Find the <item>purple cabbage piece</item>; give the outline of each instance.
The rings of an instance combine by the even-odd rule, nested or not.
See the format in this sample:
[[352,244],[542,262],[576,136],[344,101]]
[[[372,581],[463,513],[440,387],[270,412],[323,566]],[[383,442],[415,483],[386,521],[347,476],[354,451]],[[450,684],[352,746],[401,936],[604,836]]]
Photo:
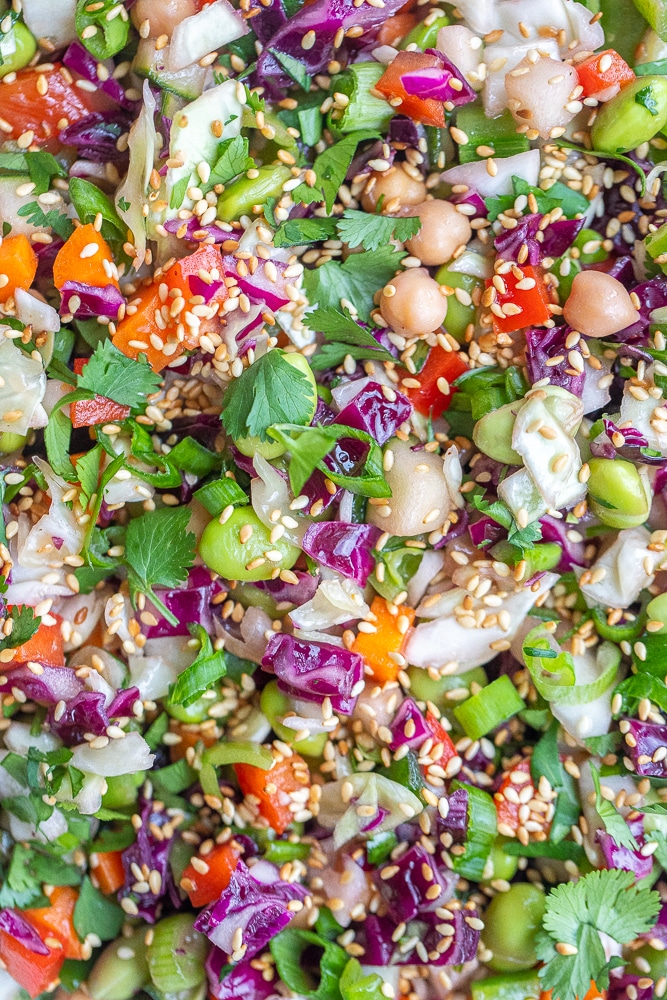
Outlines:
[[268,643],[262,662],[263,667],[277,676],[281,689],[294,696],[308,700],[322,702],[325,697],[329,697],[334,711],[347,715],[351,714],[356,703],[356,695],[352,693],[364,676],[364,662],[361,656],[338,646],[325,643],[305,642],[285,633],[272,635]]
[[464,843],[466,839],[468,830],[468,791],[464,788],[458,788],[447,797],[449,810],[445,818],[438,814],[437,823],[438,834],[446,832],[451,835],[454,843]]
[[259,257],[257,267],[253,274],[242,274],[238,272],[238,260],[232,256],[225,256],[223,260],[226,272],[236,278],[239,287],[251,300],[265,303],[272,310],[278,310],[290,300],[285,287],[290,284],[290,279],[285,277],[284,273],[288,266],[284,261],[275,260],[271,262],[277,273],[276,279],[272,281],[267,272],[267,262]]
[[376,382],[368,382],[338,414],[334,423],[352,427],[370,434],[381,447],[396,433],[396,430],[411,416],[413,407],[409,400],[399,392],[393,391],[394,400],[387,399],[380,384]]
[[203,298],[205,305],[209,303],[224,284],[223,280],[213,280],[209,284],[196,275],[189,275],[189,282],[192,293]]
[[645,436],[637,429],[633,427],[625,427],[621,428],[608,418],[604,418],[603,422],[607,435],[611,438],[613,434],[620,433],[625,439],[625,444],[631,447],[636,448],[649,447],[649,443]]
[[639,313],[640,317],[637,322],[615,334],[614,338],[622,342],[643,339],[647,335],[650,323],[650,314],[653,310],[667,306],[667,278],[660,276],[634,286],[631,290],[638,298],[640,302]]
[[[125,874],[125,883],[119,891],[119,898],[132,897],[138,908],[138,915],[151,924],[155,923],[158,915],[158,909],[163,899],[167,894],[177,907],[181,905],[173,880],[169,863],[169,855],[174,838],[165,837],[161,840],[159,831],[170,819],[165,810],[155,812],[152,801],[141,798],[139,812],[142,822],[137,832],[136,841],[122,852],[122,861]],[[131,870],[134,863],[141,869],[144,864],[151,870],[156,870],[162,878],[159,892],[136,893],[131,889],[137,880]]]
[[158,619],[157,624],[144,629],[148,639],[169,636],[189,636],[188,623],[196,623],[202,625],[208,633],[214,629],[210,603],[214,592],[214,585],[207,570],[202,567],[196,567],[189,572],[188,581],[184,587],[165,591],[158,589],[158,595],[166,607],[178,620],[178,624],[173,626],[155,610],[155,615]]
[[403,115],[397,115],[390,120],[388,132],[387,141],[401,147],[408,147],[417,148],[420,138],[425,136],[424,127],[408,117]]
[[543,541],[554,542],[560,545],[562,549],[562,555],[557,570],[562,573],[570,571],[574,565],[581,566],[585,565],[585,541],[572,542],[568,536],[568,532],[574,529],[565,519],[558,519],[546,514],[540,521]]
[[20,942],[30,951],[37,954],[48,955],[50,950],[41,939],[38,933],[19,911],[4,908],[0,913],[0,929]]
[[113,718],[132,715],[132,705],[141,696],[136,686],[119,693],[106,709],[104,693],[85,690],[81,691],[72,699],[66,703],[66,707],[56,720],[53,710],[49,712],[48,719],[50,728],[68,747],[84,742],[85,734],[90,733],[96,736],[104,735]]
[[624,255],[615,258],[610,262],[608,261],[601,264],[590,265],[590,269],[603,271],[621,282],[627,289],[631,289],[635,285],[636,281],[633,264],[633,258],[628,255]]
[[488,210],[485,201],[479,193],[472,188],[468,188],[465,192],[459,192],[452,194],[450,199],[453,204],[464,204],[469,205],[474,209],[474,213],[468,216],[469,219],[476,218],[486,218],[488,214]]
[[[650,455],[641,450],[649,448],[649,443],[643,434],[637,429],[633,427],[620,427],[608,418],[604,418],[604,424],[605,430],[592,441],[590,445],[592,454],[597,457],[602,457],[612,459],[620,457],[636,463],[663,467],[667,464],[667,460],[662,454]],[[625,440],[623,445],[619,446],[614,444],[612,436],[616,433],[620,433]]]
[[651,759],[657,749],[667,744],[667,725],[662,725],[631,719],[629,723],[629,731],[635,739],[635,746],[627,745],[623,750],[631,759],[635,767],[636,774],[640,777],[648,777],[667,778],[667,758],[655,762]]
[[307,529],[302,539],[301,546],[304,552],[320,564],[336,571],[363,587],[374,568],[374,561],[371,551],[382,534],[381,530],[374,526],[363,524],[347,524],[338,521],[330,522],[312,523]]
[[[596,837],[605,859],[605,866],[609,869],[615,868],[632,872],[638,880],[644,878],[651,874],[653,863],[653,858],[643,856],[640,851],[619,845],[611,835],[605,831],[597,830]],[[626,821],[631,833],[641,849],[645,842],[644,831],[644,825],[642,817]]]
[[432,734],[421,711],[413,699],[408,697],[404,699],[398,709],[390,727],[392,735],[392,740],[389,746],[392,751],[399,749],[399,747],[406,746],[411,749],[420,747]]
[[502,526],[489,517],[483,516],[474,522],[468,524],[468,530],[472,543],[477,547],[485,543],[485,549],[489,543],[494,544],[502,539],[506,533]]
[[253,29],[257,38],[263,46],[270,44],[273,37],[286,23],[287,19],[282,0],[272,0],[269,6],[265,6],[258,0],[251,0],[249,10],[259,9],[260,15],[254,17]]
[[208,954],[205,965],[208,980],[210,995],[217,1000],[267,1000],[275,995],[274,982],[265,980],[261,972],[253,967],[250,960],[243,961],[233,967],[221,980],[220,975],[223,969],[228,964],[227,955],[217,947],[213,947]]
[[[406,93],[425,99],[447,102],[455,106],[462,106],[475,100],[476,94],[468,82],[453,63],[439,49],[426,49],[426,54],[436,57],[440,61],[440,66],[428,67],[405,72],[401,76],[401,81]],[[456,86],[451,85],[453,80],[457,81]]]
[[[625,973],[620,976],[616,976],[612,973],[607,991],[607,1000],[630,1000],[631,995],[633,1000],[652,1000],[654,993],[654,984],[639,986],[640,978],[646,983],[648,977],[642,977],[633,974]],[[629,986],[633,990],[628,991]]]
[[[234,951],[232,941],[237,928],[242,928],[243,942],[246,947],[245,960],[250,959],[256,955],[290,922],[294,915],[288,908],[281,894],[273,891],[273,887],[256,881],[243,861],[239,861],[227,887],[222,893],[218,901],[210,905],[199,914],[194,925],[195,929],[206,935],[213,944],[230,957]],[[301,898],[296,893],[290,898]]]
[[233,237],[231,233],[213,224],[202,226],[196,216],[193,216],[185,221],[176,218],[168,220],[164,223],[165,229],[174,236],[184,228],[182,239],[198,242],[212,238],[217,245]]
[[335,413],[322,398],[322,397],[318,395],[315,413],[311,422],[311,426],[326,426],[334,422],[336,415]]
[[76,122],[68,126],[60,132],[58,137],[61,144],[75,147],[79,157],[96,163],[117,162],[124,160],[128,155],[126,150],[119,150],[117,144],[119,137],[129,131],[131,120],[123,112],[93,112]]
[[[568,352],[565,346],[565,339],[570,331],[569,327],[555,327],[551,329],[529,327],[525,330],[526,346],[526,360],[528,375],[532,384],[548,376],[551,385],[563,387],[578,397],[582,396],[585,377],[582,372],[575,375],[569,374],[576,369],[571,368],[567,359]],[[547,366],[545,361],[563,354],[563,361],[554,366]]]
[[[120,308],[125,302],[123,295],[115,285],[110,283],[102,287],[92,286],[86,283],[74,281],[66,281],[61,288],[61,316],[70,313],[79,319],[97,318],[102,315],[112,320],[117,320]],[[80,303],[76,310],[72,310],[70,304],[73,296],[79,297]]]
[[62,59],[63,64],[92,83],[114,101],[126,110],[131,112],[135,110],[138,102],[128,99],[123,88],[118,81],[111,76],[104,80],[99,77],[97,67],[99,62],[84,47],[80,42],[74,40],[65,52]]
[[470,926],[466,919],[480,917],[475,909],[453,909],[452,918],[446,921],[454,927],[453,938],[449,947],[443,948],[445,939],[437,929],[437,925],[443,922],[435,913],[428,919],[431,926],[423,938],[431,963],[439,966],[448,965],[458,966],[475,959],[480,938],[480,931]]
[[6,693],[15,688],[22,692],[28,700],[48,705],[54,705],[61,700],[67,702],[76,697],[83,689],[83,683],[77,678],[74,670],[67,667],[52,667],[44,666],[40,675],[35,674],[26,666],[21,666],[0,676],[0,689]]
[[[375,8],[367,4],[355,8],[351,0],[317,0],[302,7],[284,23],[265,45],[257,61],[257,74],[260,81],[278,87],[287,87],[293,82],[274,53],[285,54],[299,61],[308,75],[313,76],[325,70],[329,62],[335,57],[340,60],[342,54],[341,49],[334,49],[334,41],[339,30],[346,32],[352,27],[361,27],[365,35],[348,43],[357,46],[368,40],[369,32],[378,28],[402,6],[404,0],[386,0],[384,8]],[[307,50],[302,47],[302,40],[310,30],[316,34],[317,43]]]
[[398,924],[386,916],[378,916],[373,913],[369,913],[357,932],[356,940],[364,949],[362,960],[364,964],[382,967],[389,966],[396,947],[392,940],[392,936]]
[[138,688],[133,687],[119,691],[109,706],[107,711],[110,718],[132,717],[133,713],[132,709],[135,702],[141,697]]
[[469,514],[467,510],[463,509],[456,512],[457,520],[450,528],[446,535],[439,541],[434,544],[433,548],[436,550],[442,549],[448,544],[465,533],[468,527]]
[[527,246],[528,254],[526,262],[531,265],[539,265],[545,257],[559,258],[571,246],[584,225],[584,220],[561,219],[548,225],[544,229],[540,228],[544,216],[537,214],[523,216],[514,229],[503,229],[495,239],[494,244],[499,255],[506,261],[518,261],[518,255],[523,246]]
[[327,487],[326,480],[327,478],[321,470],[315,469],[314,471],[301,489],[301,495],[306,496],[310,502],[305,509],[307,513],[315,502],[320,501],[322,505],[320,513],[325,511],[334,504],[338,502],[343,492],[342,488],[335,486],[333,493]]
[[252,584],[256,589],[266,592],[271,596],[277,605],[299,606],[311,600],[317,589],[319,582],[319,577],[301,570],[292,570],[299,581],[295,584],[283,582],[280,578],[266,581],[259,581]]
[[[433,912],[436,908],[441,907],[453,896],[458,877],[454,872],[436,864],[436,858],[429,854],[421,844],[414,844],[398,859],[391,862],[398,870],[389,878],[382,878],[378,872],[375,882],[380,894],[387,904],[391,918],[400,923],[409,921],[420,915]],[[440,888],[437,896],[433,894],[433,886]],[[427,876],[430,869],[431,877]]]

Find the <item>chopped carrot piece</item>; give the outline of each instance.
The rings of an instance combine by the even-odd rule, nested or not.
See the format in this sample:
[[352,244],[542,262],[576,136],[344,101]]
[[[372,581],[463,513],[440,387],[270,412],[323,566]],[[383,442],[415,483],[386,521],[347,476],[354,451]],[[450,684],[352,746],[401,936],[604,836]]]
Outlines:
[[413,14],[406,11],[400,12],[385,20],[379,29],[377,37],[377,45],[389,45],[393,46],[402,39],[414,28],[417,23],[417,17]]
[[217,727],[203,730],[196,724],[183,724],[172,721],[169,731],[177,733],[180,737],[180,742],[169,747],[171,761],[175,762],[184,758],[189,747],[197,748],[197,743],[207,747],[214,746],[221,737],[221,732]]
[[78,890],[68,886],[58,886],[53,889],[50,899],[50,905],[46,907],[24,910],[24,916],[40,935],[47,944],[51,943],[49,939],[54,939],[60,942],[65,958],[79,960],[83,958],[81,943],[75,930],[73,922],[74,909],[78,898]]
[[[129,301],[125,317],[118,325],[112,341],[115,346],[129,357],[136,359],[143,353],[154,371],[158,372],[184,352],[184,344],[176,342],[175,335],[156,323],[155,314],[161,310],[163,305],[157,285],[149,285],[137,291],[136,296]],[[164,353],[164,345],[172,352]]]
[[25,643],[17,647],[14,651],[14,655],[8,666],[12,668],[27,662],[36,662],[46,666],[65,666],[61,620],[57,615],[52,616],[58,620],[55,625],[41,624],[33,636]]
[[181,887],[185,889],[193,906],[198,908],[205,906],[218,899],[223,891],[227,888],[232,874],[236,868],[241,854],[240,850],[229,842],[215,846],[201,861],[208,867],[208,871],[201,871],[201,863],[196,869],[191,862],[185,869],[181,881]]
[[[98,853],[91,855],[91,871],[93,880],[102,893],[109,895],[116,892],[124,884],[125,874],[122,858],[122,851],[117,850]],[[94,857],[96,862],[94,866],[92,861]]]
[[[220,307],[228,296],[228,290],[224,281],[225,273],[221,252],[217,246],[205,244],[200,246],[192,254],[177,261],[168,269],[163,279],[169,289],[169,305],[181,297],[185,303],[184,309],[192,308],[192,297],[201,296],[209,307]],[[194,329],[185,324],[184,328],[185,336],[182,344],[188,349],[195,349],[198,345],[200,336],[214,328],[219,322],[216,314],[213,318],[201,317],[199,326]]]
[[[0,245],[0,302],[4,303],[13,296],[18,288],[29,290],[35,278],[38,263],[37,258],[28,238],[23,234],[6,236]],[[5,283],[1,284],[5,278]]]
[[309,768],[303,759],[297,753],[276,763],[269,771],[246,763],[234,765],[240,788],[244,795],[251,795],[259,800],[258,808],[259,812],[277,833],[282,834],[293,821],[295,814],[290,808],[294,801],[290,794],[308,786],[310,782]]
[[118,288],[119,284],[113,265],[113,256],[109,247],[105,240],[91,223],[76,228],[56,256],[53,267],[54,284],[60,290],[67,281],[76,281],[96,287],[104,287],[111,284]]
[[353,651],[362,655],[375,680],[381,683],[396,680],[401,668],[391,654],[399,654],[406,640],[408,632],[401,630],[402,625],[401,618],[407,619],[409,628],[412,624],[415,616],[415,610],[404,605],[399,606],[397,614],[391,613],[384,598],[376,596],[371,604],[371,611],[374,616],[373,623],[376,627],[376,633],[358,632],[352,647]]

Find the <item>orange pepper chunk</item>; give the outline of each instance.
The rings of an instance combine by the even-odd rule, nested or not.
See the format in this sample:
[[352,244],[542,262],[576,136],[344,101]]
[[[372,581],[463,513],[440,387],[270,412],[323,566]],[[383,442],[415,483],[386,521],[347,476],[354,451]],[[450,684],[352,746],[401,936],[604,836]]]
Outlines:
[[246,764],[238,764],[234,766],[239,785],[244,796],[252,795],[259,800],[258,809],[260,814],[279,835],[293,822],[295,814],[289,807],[294,801],[291,797],[291,793],[301,790],[310,784],[309,768],[303,759],[297,753],[277,763],[269,770]]
[[592,56],[580,63],[576,67],[579,83],[583,88],[583,97],[596,97],[602,95],[609,99],[603,92],[610,90],[611,97],[616,95],[609,89],[613,87],[616,92],[636,79],[635,73],[615,49],[608,49]]
[[441,68],[441,60],[436,56],[414,51],[399,51],[375,85],[375,89],[389,100],[399,98],[401,101],[398,112],[424,124],[442,128],[445,124],[444,102],[428,98],[422,98],[407,93],[402,81],[403,74],[430,68]]
[[[116,849],[115,851],[99,852],[91,855],[91,869],[92,879],[103,894],[110,895],[122,887],[125,879],[125,874],[122,859],[122,851]],[[96,862],[93,864],[93,857]]]
[[60,947],[56,948],[45,945],[46,953],[34,952],[23,942],[1,929],[0,934],[0,958],[9,974],[33,999],[53,986],[65,959],[64,949]]
[[34,635],[25,643],[15,648],[13,660],[8,665],[10,669],[28,662],[36,662],[46,666],[65,666],[63,639],[61,628],[62,619],[54,614],[53,616],[57,621],[55,625],[40,624]]
[[28,290],[31,286],[36,274],[38,263],[37,257],[27,236],[23,234],[6,236],[0,245],[0,281],[7,279],[0,287],[0,302],[4,303],[14,295],[17,289]]
[[205,857],[199,859],[208,867],[208,871],[200,871],[193,866],[192,862],[185,868],[181,881],[181,887],[185,889],[193,906],[197,908],[203,907],[218,899],[229,884],[231,876],[237,866],[241,853],[239,849],[230,843],[226,843],[215,846]]
[[362,655],[375,680],[383,684],[388,681],[396,680],[401,668],[391,654],[400,654],[408,635],[408,631],[401,631],[398,620],[403,617],[408,619],[408,626],[412,626],[416,610],[401,604],[396,615],[391,614],[384,598],[376,595],[371,605],[371,611],[374,617],[372,621],[376,628],[375,633],[358,632],[352,647],[353,651]]
[[[503,312],[503,317],[493,312],[493,325],[496,333],[510,333],[532,326],[542,326],[551,319],[547,289],[540,272],[530,265],[513,265],[512,270],[501,276],[506,288],[505,293],[496,293],[495,303]],[[522,284],[527,280],[534,283],[528,288],[518,288],[517,285]],[[488,279],[487,288],[493,283]]]
[[[127,356],[136,359],[143,353],[154,371],[158,372],[182,354],[185,348],[183,343],[177,343],[175,333],[158,325],[155,317],[163,305],[159,292],[158,285],[149,285],[138,290],[136,294],[128,303],[126,315],[118,324],[112,339],[113,344]],[[165,348],[170,352],[165,354]]]
[[24,916],[37,931],[42,939],[50,945],[50,939],[54,939],[60,942],[65,959],[83,959],[81,942],[78,937],[73,922],[74,909],[78,898],[78,892],[73,887],[65,886],[56,886],[50,897],[50,905],[46,907],[24,910]]
[[[204,304],[210,307],[218,306],[218,312],[228,295],[228,289],[224,282],[225,272],[221,253],[218,247],[214,245],[204,244],[191,254],[175,262],[164,275],[163,280],[169,288],[168,301],[170,305],[178,298],[183,298],[185,302],[184,310],[192,308],[192,297],[201,296],[206,300]],[[219,322],[217,315],[212,318],[201,317],[199,326],[194,329],[184,323],[184,346],[188,349],[194,349],[198,346],[200,336],[215,328]]]
[[112,283],[118,289],[119,285],[113,265],[113,256],[109,247],[105,240],[91,223],[76,228],[57,254],[53,267],[54,284],[60,290],[67,281],[76,281],[96,287],[104,287]]

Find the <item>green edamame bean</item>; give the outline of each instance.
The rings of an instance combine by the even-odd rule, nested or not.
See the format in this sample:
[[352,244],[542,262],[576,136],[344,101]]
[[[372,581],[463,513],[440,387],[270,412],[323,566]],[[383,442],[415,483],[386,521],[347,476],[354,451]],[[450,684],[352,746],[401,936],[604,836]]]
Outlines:
[[569,253],[556,260],[550,272],[555,276],[558,282],[557,291],[560,304],[564,304],[569,297],[574,279],[582,269],[579,261],[571,257]]
[[[251,457],[257,453],[268,460],[278,457],[285,452],[285,447],[282,443],[273,440],[261,441],[257,436],[248,436],[236,440],[235,445],[242,454]],[[280,352],[283,359],[303,374],[308,380],[312,388],[312,410],[305,424],[310,423],[315,412],[317,404],[317,394],[318,388],[314,375],[306,358],[303,354],[296,352],[284,352]]]
[[88,991],[92,1000],[129,1000],[150,980],[143,932],[139,932],[130,938],[120,937],[107,946],[98,958],[87,979]]
[[603,106],[596,119],[591,131],[591,141],[594,149],[611,153],[625,153],[648,141],[664,128],[667,123],[667,78],[660,76],[645,76],[639,78],[621,90],[617,96]]
[[[223,525],[217,518],[209,522],[202,535],[199,546],[200,554],[205,564],[228,580],[255,581],[270,579],[275,569],[288,569],[292,567],[300,555],[300,549],[282,538],[275,542],[271,542],[269,529],[262,523],[250,505],[236,508]],[[280,559],[273,560],[266,557],[265,552],[280,553]],[[240,533],[242,528],[246,529],[244,536],[252,529],[245,542],[241,542]]]
[[504,846],[510,839],[498,836],[496,839],[487,860],[484,871],[484,882],[489,883],[497,879],[511,880],[516,873],[518,866],[518,858],[505,852]]
[[526,567],[523,578],[527,580],[535,573],[547,571],[557,567],[562,557],[562,548],[558,543],[546,542],[536,545],[521,556],[517,547],[506,541],[500,541],[491,549],[494,558],[509,565],[515,565],[520,559],[525,557]]
[[243,177],[229,186],[218,200],[218,217],[224,221],[233,221],[244,215],[251,215],[253,206],[263,204],[268,197],[279,197],[282,193],[282,185],[292,177],[289,167],[278,165],[266,165],[257,168],[258,176],[253,178]]
[[[37,44],[35,38],[22,22],[16,22],[3,43],[2,50],[3,61],[0,67],[0,79],[28,65],[37,50]],[[11,45],[13,39],[14,46],[13,51]]]
[[28,440],[27,435],[23,435],[10,432],[2,432],[0,435],[0,454],[6,455],[23,448]]
[[508,403],[489,412],[476,422],[473,432],[473,438],[478,449],[496,461],[512,465],[523,465],[523,459],[512,447],[512,438],[517,408],[517,403]]
[[591,229],[585,228],[579,233],[574,242],[574,247],[579,251],[579,255],[576,259],[583,264],[599,263],[608,259],[609,253],[604,249],[602,245],[604,238],[601,234]]
[[292,745],[296,752],[310,756],[320,756],[328,737],[326,733],[316,734],[294,743],[295,730],[283,725],[282,721],[287,713],[295,711],[289,697],[279,690],[277,681],[269,681],[262,691],[260,701],[260,707],[278,737],[282,740]]
[[[468,325],[475,322],[477,308],[472,301],[466,306],[465,301],[465,295],[462,295],[463,301],[454,294],[447,297],[447,312],[444,324],[448,332],[459,341],[463,342]],[[435,276],[435,280],[442,285],[461,290],[472,298],[476,289],[482,289],[484,284],[482,280],[471,275],[452,270],[450,265],[445,265],[439,269]]]
[[646,608],[647,619],[650,621],[660,621],[664,623],[662,628],[657,631],[657,634],[663,634],[667,633],[667,592],[659,595],[649,602]]
[[194,915],[188,914],[178,914],[162,920],[155,926],[153,940],[147,950],[148,967],[151,980],[158,989],[167,993],[178,993],[198,987],[205,979],[204,961],[209,947],[206,937],[193,929]]
[[416,45],[417,49],[424,51],[428,48],[432,48],[436,47],[438,33],[441,28],[451,24],[450,20],[446,14],[438,11],[436,16],[429,15],[421,22],[414,27],[405,37],[398,47],[401,49],[407,49],[409,45]]
[[[628,971],[636,972],[641,976],[649,976],[657,982],[662,977],[667,975],[667,951],[655,949],[648,943],[639,949],[631,952]],[[647,969],[643,962],[648,963],[649,968]]]
[[603,524],[620,529],[642,525],[646,520],[650,510],[651,496],[636,468],[632,463],[622,459],[591,458],[588,462],[591,474],[588,482],[589,496],[589,508]]
[[485,914],[485,927],[482,936],[485,945],[493,952],[493,957],[486,963],[495,971],[506,972],[531,968],[537,960],[534,941],[536,933],[540,926],[545,907],[545,897],[542,891],[530,883],[517,883],[510,888],[508,892],[500,893],[494,897]]

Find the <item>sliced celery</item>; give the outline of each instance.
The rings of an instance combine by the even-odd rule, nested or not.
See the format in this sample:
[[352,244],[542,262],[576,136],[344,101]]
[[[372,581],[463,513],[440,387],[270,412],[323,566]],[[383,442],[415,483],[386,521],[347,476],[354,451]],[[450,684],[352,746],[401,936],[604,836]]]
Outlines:
[[204,961],[208,950],[208,943],[205,937],[193,929],[194,915],[188,914],[178,914],[162,920],[155,926],[153,940],[147,951],[148,964],[151,980],[158,990],[168,993],[178,993],[199,986],[205,979]]
[[271,767],[273,757],[270,750],[260,744],[247,741],[234,741],[217,744],[206,750],[202,757],[203,763],[215,766],[242,763],[258,767],[267,770]]
[[475,103],[464,106],[457,113],[456,126],[467,135],[468,142],[459,146],[460,163],[465,163],[483,159],[491,155],[487,150],[491,149],[497,157],[509,157],[529,150],[530,146],[526,136],[516,132],[516,125],[509,111],[505,111],[499,117],[491,119],[487,118],[482,107]]

